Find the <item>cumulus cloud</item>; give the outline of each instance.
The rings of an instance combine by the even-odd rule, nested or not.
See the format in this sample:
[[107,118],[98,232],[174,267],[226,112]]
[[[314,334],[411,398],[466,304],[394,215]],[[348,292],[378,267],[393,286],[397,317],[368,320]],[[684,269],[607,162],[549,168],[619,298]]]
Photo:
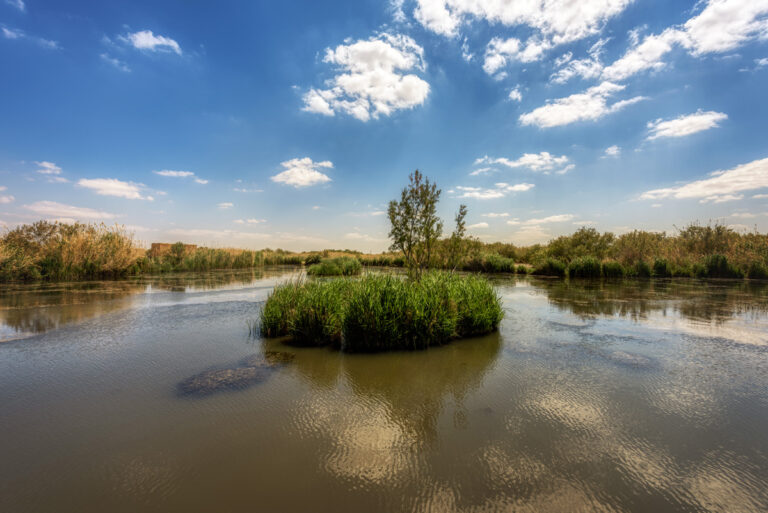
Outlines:
[[649,134],[647,139],[652,140],[665,137],[681,137],[714,128],[719,126],[719,122],[728,119],[727,115],[719,112],[698,110],[697,112],[692,114],[679,116],[678,118],[667,120],[658,119],[648,123]]
[[606,81],[581,93],[574,94],[564,98],[557,99],[528,113],[521,115],[519,119],[523,125],[535,125],[542,128],[546,128],[565,125],[583,120],[597,120],[611,113],[617,112],[627,106],[646,99],[646,97],[638,96],[608,104],[608,99],[618,92],[624,90],[625,86]]
[[38,167],[37,172],[41,174],[48,175],[60,175],[62,172],[62,168],[51,162],[45,161],[36,161],[35,163]]
[[136,49],[152,51],[172,52],[181,55],[182,51],[178,43],[171,38],[160,35],[156,35],[150,30],[145,30],[133,33],[130,33],[125,36],[121,36],[122,40],[129,43]]
[[495,218],[505,218],[510,216],[510,214],[505,212],[503,213],[489,213],[481,214],[482,217]]
[[[558,168],[564,169],[568,166],[569,158],[566,156],[555,156],[545,151],[537,154],[526,153],[516,160],[512,160],[503,157],[499,158],[493,158],[486,156],[476,159],[475,165],[501,165],[513,169],[522,168],[538,172],[548,172]],[[472,174],[481,174],[474,171]]]
[[125,182],[117,179],[109,178],[100,178],[96,179],[80,179],[77,183],[77,185],[91,190],[100,195],[120,197],[128,199],[136,199],[152,201],[153,196],[143,196],[141,192],[143,185],[131,182]]
[[467,198],[484,200],[501,198],[506,196],[511,193],[518,192],[524,192],[531,189],[536,185],[528,183],[524,183],[512,185],[501,182],[495,184],[493,188],[468,187],[458,186],[456,188],[459,198]]
[[714,53],[721,53],[731,51],[754,39],[766,39],[768,35],[768,2],[761,0],[710,0],[699,14],[691,18],[682,25],[665,29],[662,33],[649,35],[640,43],[633,46],[619,59],[603,71],[603,77],[608,80],[621,80],[644,70],[657,70],[665,67],[664,57],[676,46],[680,46],[696,57]]
[[497,78],[504,78],[504,74],[499,72],[504,68],[514,62],[518,62],[527,63],[536,61],[540,59],[544,52],[550,48],[549,42],[533,38],[529,39],[526,43],[522,43],[519,39],[513,37],[506,39],[495,37],[487,44],[484,60],[483,68],[486,73]]
[[462,23],[472,19],[484,20],[490,23],[508,26],[527,26],[536,30],[545,38],[557,44],[578,40],[598,32],[606,20],[620,13],[633,0],[583,0],[576,2],[569,0],[539,0],[520,2],[515,2],[464,0],[417,0],[417,6],[414,12],[415,19],[426,28],[438,34],[450,37],[456,36]]
[[616,157],[620,156],[621,152],[621,148],[616,145],[614,145],[607,148],[606,149],[604,153],[604,157],[606,158],[611,157]]
[[314,162],[308,157],[296,158],[280,163],[286,169],[278,174],[271,177],[272,181],[289,185],[298,188],[330,182],[331,178],[317,169],[322,168],[334,168],[331,161]]
[[161,170],[157,171],[153,171],[153,173],[163,177],[180,178],[192,178],[196,183],[201,184],[206,184],[209,182],[207,179],[203,179],[196,176],[194,172],[189,171],[169,170]]
[[93,209],[73,206],[51,201],[36,201],[38,202],[22,206],[27,210],[31,211],[38,215],[47,217],[86,220],[98,220],[113,219],[117,215],[106,212]]
[[522,94],[520,90],[520,86],[519,85],[512,89],[509,93],[508,98],[513,101],[521,102],[522,100]]
[[323,61],[336,67],[337,74],[327,82],[328,89],[310,89],[303,97],[304,106],[302,110],[329,116],[342,112],[364,121],[390,115],[398,110],[413,108],[424,103],[430,91],[430,85],[414,73],[405,73],[414,70],[423,72],[426,67],[423,56],[423,48],[406,35],[384,33],[366,40],[346,43],[326,50]]
[[[11,195],[0,195],[0,204],[9,204],[15,201],[15,197]],[[0,188],[0,190],[4,190],[4,188]]]
[[486,222],[482,222],[470,225],[469,226],[468,224],[467,229],[484,229],[489,227],[488,223]]
[[695,181],[675,187],[658,189],[647,191],[640,196],[641,199],[653,200],[665,198],[686,199],[699,199],[701,203],[713,202],[718,203],[742,199],[743,192],[768,188],[768,158],[740,165],[730,170],[722,170],[711,173],[709,178]]

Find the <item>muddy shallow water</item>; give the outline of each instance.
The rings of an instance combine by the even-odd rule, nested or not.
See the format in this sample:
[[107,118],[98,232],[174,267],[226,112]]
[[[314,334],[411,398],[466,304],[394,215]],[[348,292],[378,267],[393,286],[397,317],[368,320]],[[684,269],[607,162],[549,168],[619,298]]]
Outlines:
[[328,349],[296,348],[277,341],[249,337],[247,321],[257,319],[259,307],[273,286],[296,271],[276,267],[262,272],[213,273],[113,282],[43,285],[2,285],[0,293],[0,512],[235,511],[768,511],[768,285],[698,281],[599,283],[508,277],[496,278],[506,314],[499,333],[424,351],[352,356]]

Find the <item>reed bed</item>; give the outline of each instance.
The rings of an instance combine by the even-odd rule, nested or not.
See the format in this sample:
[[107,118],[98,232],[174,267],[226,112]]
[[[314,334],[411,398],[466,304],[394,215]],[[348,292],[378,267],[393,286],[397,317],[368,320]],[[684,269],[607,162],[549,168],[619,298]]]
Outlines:
[[314,276],[349,276],[361,274],[362,266],[359,260],[353,257],[343,256],[342,257],[323,259],[319,262],[312,265],[306,270],[308,274]]
[[334,345],[345,351],[356,352],[423,349],[447,343],[453,339],[479,335],[494,331],[503,317],[500,299],[489,281],[477,276],[465,276],[437,271],[429,271],[418,280],[408,280],[403,277],[389,274],[368,274],[359,279],[343,278],[322,282],[301,280],[285,283],[275,288],[262,309],[261,322],[261,334],[268,337],[289,336],[297,345]]

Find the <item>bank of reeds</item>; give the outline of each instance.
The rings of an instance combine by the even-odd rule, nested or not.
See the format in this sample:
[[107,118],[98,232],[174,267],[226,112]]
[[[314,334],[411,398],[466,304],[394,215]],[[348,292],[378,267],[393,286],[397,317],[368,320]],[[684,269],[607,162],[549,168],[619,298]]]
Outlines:
[[362,266],[359,260],[353,257],[343,256],[342,257],[322,259],[317,263],[310,265],[307,270],[307,274],[315,276],[350,276],[360,274]]
[[368,274],[359,279],[343,278],[324,282],[294,281],[280,285],[272,292],[263,308],[261,318],[261,332],[265,337],[288,336],[298,344],[315,345],[335,344],[345,351],[374,351],[408,349],[424,349],[431,346],[444,344],[453,339],[488,333],[496,329],[503,315],[500,300],[491,284],[483,278],[436,271],[430,271],[417,280],[409,280],[404,277],[387,274]]

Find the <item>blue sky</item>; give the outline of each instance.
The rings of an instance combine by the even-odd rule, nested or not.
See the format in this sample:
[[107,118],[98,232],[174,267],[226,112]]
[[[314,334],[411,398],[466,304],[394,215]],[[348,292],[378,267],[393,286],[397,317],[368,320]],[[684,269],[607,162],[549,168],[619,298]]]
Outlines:
[[440,211],[448,225],[460,203],[468,204],[470,232],[485,241],[542,242],[584,226],[621,233],[633,228],[672,231],[688,222],[718,220],[740,229],[768,229],[768,0],[609,0],[501,2],[474,0],[423,0],[307,2],[101,2],[0,0],[0,223],[8,227],[42,218],[125,224],[144,242],[181,240],[219,246],[302,249],[352,248],[370,251],[386,249],[388,226],[384,211],[417,167],[443,189]]

